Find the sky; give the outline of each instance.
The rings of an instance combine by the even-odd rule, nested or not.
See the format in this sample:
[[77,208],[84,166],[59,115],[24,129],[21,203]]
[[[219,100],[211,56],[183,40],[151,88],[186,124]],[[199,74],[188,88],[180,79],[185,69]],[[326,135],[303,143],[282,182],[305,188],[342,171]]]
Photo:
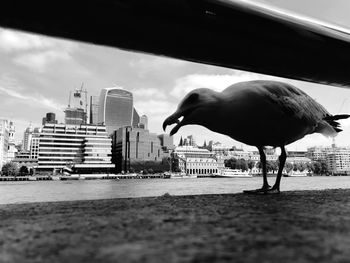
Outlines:
[[[224,68],[139,53],[123,51],[119,49],[31,34],[0,28],[0,117],[13,121],[16,128],[16,133],[15,137],[18,142],[22,139],[24,130],[31,122],[34,127],[40,127],[42,118],[48,112],[54,112],[59,122],[64,122],[63,110],[68,104],[69,92],[80,87],[83,83],[89,95],[99,95],[101,89],[106,87],[121,86],[134,93],[134,106],[140,115],[147,114],[149,121],[149,130],[158,134],[162,133],[162,123],[165,118],[175,111],[178,103],[188,92],[196,88],[209,88],[220,91],[237,82],[260,79],[267,79],[278,80],[290,83],[300,88],[321,104],[332,114],[343,113],[350,113],[350,89],[338,88],[298,81]],[[350,28],[350,17],[347,12],[350,8],[350,0],[295,0],[291,1],[283,0],[260,0],[255,2],[274,5],[280,8],[328,22]],[[183,127],[173,138],[176,145],[181,136],[193,135],[198,144],[211,140],[219,141],[226,145],[250,148],[228,137],[212,132],[201,126],[192,125]],[[331,139],[318,134],[313,134],[288,146],[288,150],[304,150],[308,147],[318,145],[328,146],[332,143]],[[336,144],[342,146],[350,146],[350,120],[345,120],[341,122],[344,131],[336,137]]]

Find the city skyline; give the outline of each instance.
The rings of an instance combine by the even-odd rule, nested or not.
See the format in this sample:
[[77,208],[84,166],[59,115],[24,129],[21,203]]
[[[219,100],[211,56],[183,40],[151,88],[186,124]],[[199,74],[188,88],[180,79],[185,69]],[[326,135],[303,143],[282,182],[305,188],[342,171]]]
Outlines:
[[[174,111],[179,101],[186,93],[195,88],[204,87],[211,88],[219,91],[236,82],[257,79],[269,79],[286,81],[302,89],[324,106],[330,113],[335,114],[342,112],[350,113],[350,90],[303,82],[278,78],[269,76],[166,58],[124,51],[117,49],[89,44],[0,29],[0,54],[2,58],[0,65],[1,71],[0,75],[1,117],[13,121],[16,127],[16,141],[23,139],[23,132],[30,123],[34,126],[40,126],[42,116],[49,112],[54,112],[59,122],[63,122],[64,115],[63,111],[68,103],[68,92],[80,87],[82,81],[88,90],[90,95],[98,95],[101,89],[112,86],[121,86],[133,93],[134,97],[134,105],[140,116],[146,114],[149,119],[149,129],[158,134],[162,133],[161,123],[168,114]],[[301,8],[301,1],[293,1],[293,3],[283,3],[277,0],[261,1],[259,2],[271,3],[323,20],[350,27],[350,19],[342,13],[348,3],[339,0],[339,6],[335,6],[331,9],[325,0],[316,3],[321,7],[314,11],[311,5]],[[178,141],[181,135],[185,137],[191,134],[196,134],[196,139],[200,145],[205,140],[219,141],[225,144],[238,146],[243,145],[225,136],[213,133],[204,128],[197,126],[183,127],[173,141]],[[328,145],[332,143],[331,139],[315,134],[287,147],[291,149],[302,149],[309,146],[320,145]],[[350,121],[342,121],[343,131],[336,139],[337,145],[350,145]]]

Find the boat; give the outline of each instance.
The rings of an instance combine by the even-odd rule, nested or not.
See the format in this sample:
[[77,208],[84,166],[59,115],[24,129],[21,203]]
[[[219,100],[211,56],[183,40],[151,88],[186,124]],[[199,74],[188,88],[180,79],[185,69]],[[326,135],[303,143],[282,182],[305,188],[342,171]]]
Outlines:
[[243,171],[239,169],[234,169],[226,168],[222,170],[221,173],[217,174],[216,177],[219,178],[241,178],[252,177],[252,175],[247,171]]
[[303,177],[308,176],[309,172],[305,170],[304,171],[300,171],[296,170],[298,171],[290,171],[292,172],[288,173],[288,177]]

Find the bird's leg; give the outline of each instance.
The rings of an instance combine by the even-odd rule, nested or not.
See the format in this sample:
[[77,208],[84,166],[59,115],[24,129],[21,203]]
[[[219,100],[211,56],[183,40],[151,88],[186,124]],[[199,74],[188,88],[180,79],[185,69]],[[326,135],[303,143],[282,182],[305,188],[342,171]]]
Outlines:
[[259,152],[260,156],[260,160],[262,167],[263,180],[263,184],[262,188],[254,190],[245,190],[242,192],[249,194],[256,194],[265,193],[271,188],[269,184],[268,183],[267,176],[266,161],[266,157],[263,147],[258,147]]
[[269,194],[276,193],[280,193],[280,181],[282,176],[282,172],[286,161],[287,156],[286,153],[284,146],[281,146],[281,154],[279,158],[279,168],[276,179],[275,183],[271,189],[269,189],[267,193],[271,193]]

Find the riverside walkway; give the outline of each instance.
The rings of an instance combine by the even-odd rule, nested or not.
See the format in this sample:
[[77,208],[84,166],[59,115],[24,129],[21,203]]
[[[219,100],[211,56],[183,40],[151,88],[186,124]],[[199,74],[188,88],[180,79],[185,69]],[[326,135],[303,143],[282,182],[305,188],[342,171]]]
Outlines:
[[98,200],[0,205],[0,261],[9,263],[16,262],[142,262],[240,262],[244,263],[267,262],[316,262],[320,263],[339,262],[350,262],[350,189],[333,190],[288,191],[278,195],[258,195],[228,194],[177,196],[166,195],[157,197]]

